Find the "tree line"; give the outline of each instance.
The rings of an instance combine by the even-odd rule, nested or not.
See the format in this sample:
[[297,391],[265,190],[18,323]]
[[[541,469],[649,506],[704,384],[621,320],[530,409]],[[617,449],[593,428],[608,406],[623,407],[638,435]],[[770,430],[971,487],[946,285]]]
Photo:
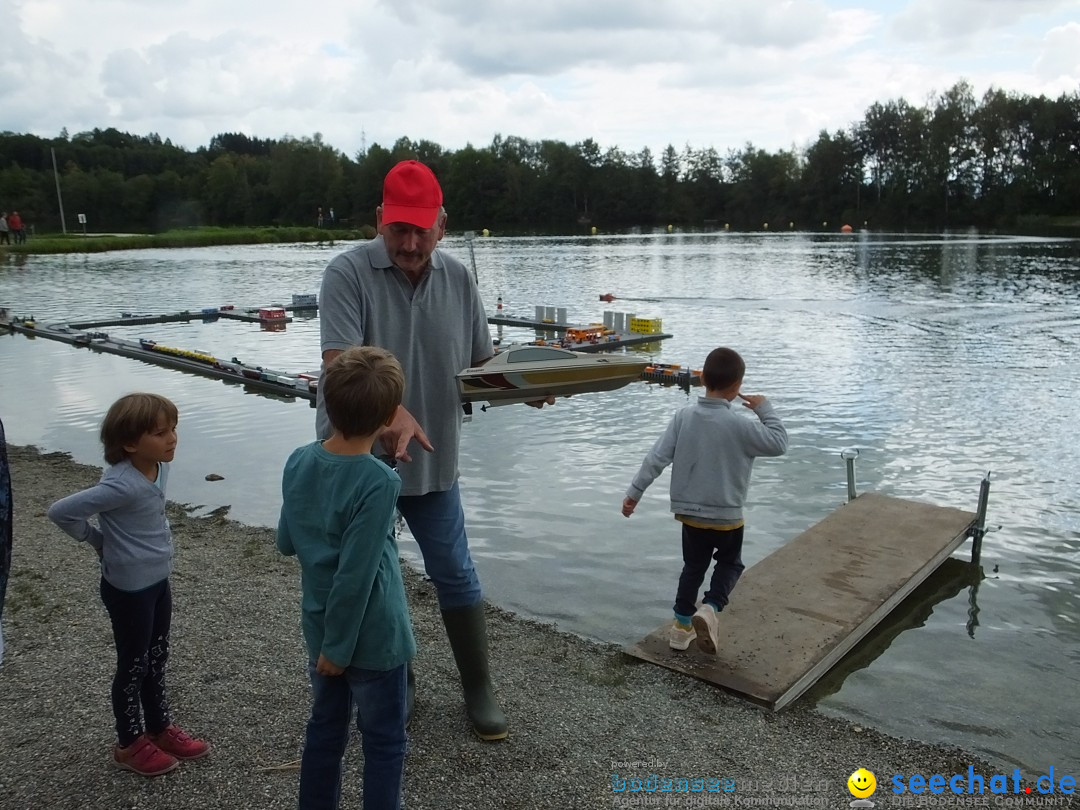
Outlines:
[[903,99],[871,104],[862,120],[832,133],[824,130],[806,147],[768,152],[749,144],[721,155],[715,148],[667,147],[656,157],[647,147],[635,152],[600,145],[590,138],[576,144],[498,135],[487,146],[448,150],[433,142],[402,137],[389,148],[375,144],[351,157],[323,141],[322,136],[263,139],[232,132],[216,135],[207,146],[190,151],[156,135],[132,135],[112,128],[50,138],[0,132],[0,209],[18,210],[37,232],[61,230],[53,156],[69,232],[80,230],[75,214],[84,213],[94,231],[155,231],[188,226],[312,225],[334,208],[334,224],[355,227],[373,223],[384,174],[396,161],[414,157],[431,166],[441,180],[454,229],[572,232],[590,224],[605,229],[641,226],[730,224],[735,229],[837,228],[843,223],[884,228],[1011,227],[1025,221],[1080,215],[1080,90],[1050,99],[991,89],[979,99],[964,80],[919,107]]

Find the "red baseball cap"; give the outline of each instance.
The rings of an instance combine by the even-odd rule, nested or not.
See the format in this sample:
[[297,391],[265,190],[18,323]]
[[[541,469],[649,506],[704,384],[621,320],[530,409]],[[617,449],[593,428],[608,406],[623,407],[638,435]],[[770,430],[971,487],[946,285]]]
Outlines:
[[443,194],[437,178],[427,166],[414,159],[398,162],[387,174],[384,180],[382,207],[382,222],[387,224],[396,222],[410,224],[422,228],[433,228],[443,201]]

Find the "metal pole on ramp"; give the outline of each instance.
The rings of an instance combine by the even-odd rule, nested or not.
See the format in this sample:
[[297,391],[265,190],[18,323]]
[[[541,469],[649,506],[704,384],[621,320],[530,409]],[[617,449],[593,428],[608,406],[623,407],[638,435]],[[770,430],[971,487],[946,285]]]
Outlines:
[[990,471],[988,471],[980,483],[980,491],[975,524],[972,529],[971,535],[973,539],[971,561],[974,565],[980,562],[982,542],[988,532],[986,525],[986,517],[990,485]]

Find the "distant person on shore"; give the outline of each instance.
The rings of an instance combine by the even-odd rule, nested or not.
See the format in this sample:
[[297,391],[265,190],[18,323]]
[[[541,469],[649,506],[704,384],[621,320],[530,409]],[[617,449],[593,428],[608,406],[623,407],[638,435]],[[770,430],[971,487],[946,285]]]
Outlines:
[[401,807],[404,760],[406,752],[407,665],[416,652],[395,539],[396,505],[402,482],[397,473],[372,454],[374,442],[391,423],[402,400],[405,378],[400,365],[390,352],[376,347],[353,347],[327,364],[320,387],[333,435],[294,450],[286,464],[282,483],[283,501],[277,537],[278,550],[298,558],[302,572],[302,625],[309,656],[312,706],[301,763],[299,810],[335,810],[339,803],[343,760],[354,712],[364,754],[363,791],[365,810],[397,810]]
[[[782,456],[788,446],[787,432],[765,396],[740,394],[746,365],[740,355],[730,348],[716,348],[708,356],[701,371],[706,394],[676,413],[647,455],[627,491],[621,513],[630,518],[645,491],[669,464],[673,464],[670,487],[670,508],[682,526],[683,565],[674,606],[674,621],[669,634],[669,647],[684,651],[696,637],[699,649],[712,655],[716,652],[719,624],[718,618],[744,568],[741,557],[744,530],[743,511],[755,456]],[[716,563],[701,605],[695,610],[699,592],[712,558]],[[738,396],[760,421],[744,418],[731,407]]]
[[[459,444],[463,416],[456,373],[492,358],[494,349],[485,311],[475,281],[462,262],[436,248],[446,231],[447,215],[439,182],[430,168],[413,159],[397,163],[384,178],[382,204],[375,210],[379,236],[333,258],[325,270],[319,300],[323,368],[348,347],[360,345],[382,346],[396,355],[406,375],[405,399],[381,439],[382,450],[397,460],[403,488],[397,505],[423,555],[425,568],[436,589],[444,624],[461,678],[467,713],[474,732],[483,740],[501,740],[508,735],[508,723],[497,702],[489,677],[488,644],[482,589],[470,554],[458,481]],[[316,433],[322,439],[331,434],[319,385]]]
[[0,244],[10,244],[10,226],[7,217],[7,212],[0,212]]
[[[156,394],[138,393],[123,396],[110,407],[99,433],[108,466],[97,485],[53,503],[47,516],[76,541],[86,542],[100,557],[100,593],[111,620],[118,660],[111,690],[118,742],[113,751],[113,765],[149,777],[175,770],[179,760],[197,759],[209,753],[209,744],[192,737],[171,721],[165,686],[165,668],[169,656],[172,598],[169,579],[173,554],[171,531],[165,512],[168,473],[177,442],[178,409],[170,400]],[[97,515],[97,526],[89,520]]]
[[5,432],[2,420],[0,420],[0,667],[2,667],[4,650],[2,620],[6,589],[10,571],[13,535],[13,498]]
[[21,217],[17,211],[13,211],[8,217],[8,225],[15,244],[21,244],[26,241],[24,225]]

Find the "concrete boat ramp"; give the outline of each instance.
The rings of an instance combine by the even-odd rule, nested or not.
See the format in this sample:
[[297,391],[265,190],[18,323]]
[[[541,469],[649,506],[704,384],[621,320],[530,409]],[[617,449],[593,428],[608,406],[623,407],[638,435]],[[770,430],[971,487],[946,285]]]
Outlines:
[[720,633],[716,657],[701,653],[693,643],[688,651],[671,650],[668,645],[669,621],[626,649],[630,655],[712,683],[770,709],[779,710],[803,694],[845,656],[945,561],[970,536],[974,538],[973,560],[983,535],[989,476],[983,482],[978,514],[872,493],[861,494],[747,570],[740,579],[730,603],[720,615]]

